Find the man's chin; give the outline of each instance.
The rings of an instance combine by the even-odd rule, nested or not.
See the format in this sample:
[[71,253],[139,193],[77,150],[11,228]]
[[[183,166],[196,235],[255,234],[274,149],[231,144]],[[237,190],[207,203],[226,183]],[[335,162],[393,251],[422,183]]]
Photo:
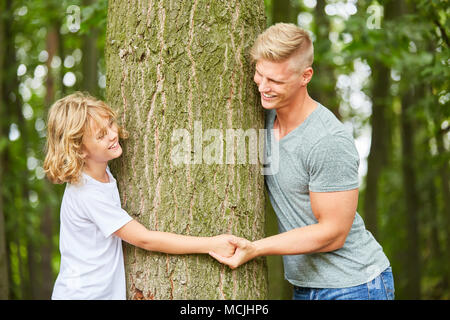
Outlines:
[[261,99],[261,104],[263,108],[267,110],[271,110],[276,108],[276,104],[272,102],[271,102]]

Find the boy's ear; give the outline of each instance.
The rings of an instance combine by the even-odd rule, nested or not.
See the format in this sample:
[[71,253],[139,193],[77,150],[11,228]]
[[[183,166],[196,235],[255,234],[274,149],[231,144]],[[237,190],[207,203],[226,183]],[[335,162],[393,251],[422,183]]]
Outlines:
[[84,145],[82,143],[81,150],[81,155],[84,160],[86,158],[88,154],[87,155],[87,151]]

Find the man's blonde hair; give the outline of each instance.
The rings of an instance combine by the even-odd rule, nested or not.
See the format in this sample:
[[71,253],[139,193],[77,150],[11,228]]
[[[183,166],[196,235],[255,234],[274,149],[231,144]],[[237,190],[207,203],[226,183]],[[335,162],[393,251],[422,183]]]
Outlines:
[[[76,92],[57,101],[52,105],[49,111],[47,125],[47,133],[46,154],[44,162],[44,169],[50,181],[58,184],[67,182],[75,184],[79,182],[82,170],[84,166],[84,159],[82,153],[82,141],[85,133],[92,129],[93,122],[100,126],[102,119],[106,118],[116,122],[116,113],[104,102],[93,97],[86,93]],[[120,138],[127,138],[128,133],[117,124]]]
[[273,62],[281,62],[295,55],[299,55],[294,67],[297,71],[302,71],[306,68],[312,66],[314,55],[313,43],[307,31],[291,23],[277,23],[267,29],[258,36],[250,52],[253,61],[256,62],[261,59],[267,60]]

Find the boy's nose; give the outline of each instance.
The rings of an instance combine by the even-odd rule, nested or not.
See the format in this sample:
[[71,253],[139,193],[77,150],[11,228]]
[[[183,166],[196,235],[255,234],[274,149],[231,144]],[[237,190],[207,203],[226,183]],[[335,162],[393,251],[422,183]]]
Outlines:
[[108,131],[108,135],[110,139],[111,140],[117,139],[116,138],[118,134],[117,130],[112,129],[114,128],[109,128]]

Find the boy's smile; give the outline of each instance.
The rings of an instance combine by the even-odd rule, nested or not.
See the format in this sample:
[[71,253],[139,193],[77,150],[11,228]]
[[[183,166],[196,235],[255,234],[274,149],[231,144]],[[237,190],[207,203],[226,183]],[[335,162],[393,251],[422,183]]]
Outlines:
[[119,142],[118,144],[118,139],[113,145],[108,148],[111,149],[115,150],[120,147]]
[[118,127],[113,118],[101,118],[100,123],[91,120],[90,125],[90,130],[87,130],[83,138],[82,151],[84,156],[85,166],[85,171],[90,171],[94,170],[99,172],[106,170],[107,162],[118,157],[123,153],[119,141]]

